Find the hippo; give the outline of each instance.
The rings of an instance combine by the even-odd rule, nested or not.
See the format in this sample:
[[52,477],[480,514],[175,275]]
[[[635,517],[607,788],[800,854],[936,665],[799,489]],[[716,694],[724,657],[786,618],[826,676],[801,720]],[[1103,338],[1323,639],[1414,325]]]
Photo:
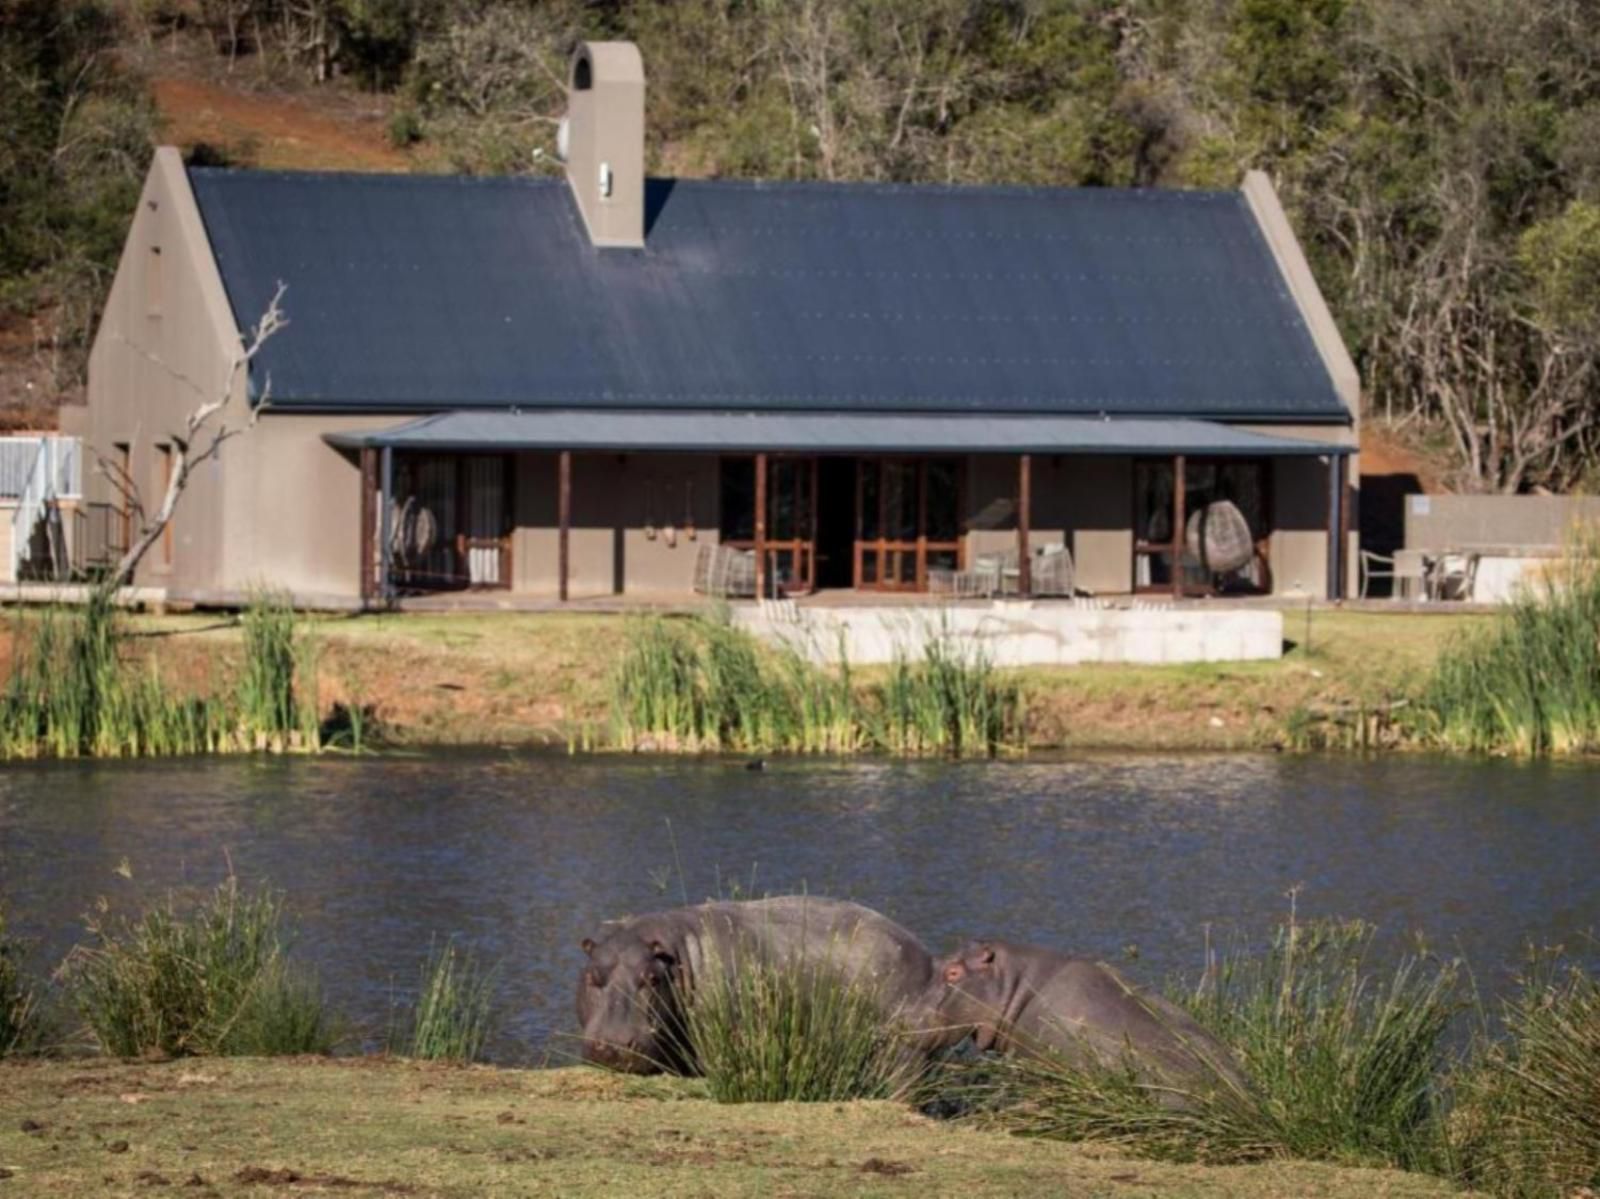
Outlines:
[[[936,960],[934,982],[914,1011],[921,1046],[930,1052],[954,1046],[973,1034],[977,1050],[1057,1056],[1074,1065],[1131,1066],[1139,1078],[1165,1087],[1215,1089],[1217,1082],[1240,1094],[1247,1086],[1228,1050],[1184,1011],[1160,997],[1142,993],[1107,964],[1035,946],[985,938],[970,942],[951,956]],[[1181,1105],[1184,1097],[1168,1089],[1162,1101]]]
[[692,1072],[695,1063],[684,1032],[681,1006],[711,969],[730,974],[744,961],[788,962],[831,968],[850,982],[869,985],[889,1025],[909,1003],[928,993],[934,982],[933,958],[915,935],[873,910],[854,903],[819,897],[789,896],[750,901],[721,901],[647,914],[612,923],[598,940],[586,938],[580,943],[589,960],[578,977],[576,1004],[586,1060],[625,1072]]

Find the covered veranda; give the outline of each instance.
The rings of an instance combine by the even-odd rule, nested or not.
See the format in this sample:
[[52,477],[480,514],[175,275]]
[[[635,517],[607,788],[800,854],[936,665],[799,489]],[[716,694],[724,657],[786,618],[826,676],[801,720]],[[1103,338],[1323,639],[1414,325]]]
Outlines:
[[[853,524],[846,586],[916,594],[926,591],[931,571],[968,567],[969,527],[945,494],[963,489],[963,471],[942,464],[981,460],[990,476],[1003,471],[1015,577],[1010,591],[1021,598],[1035,595],[1035,510],[1039,460],[1125,459],[1160,476],[1160,520],[1128,516],[1135,556],[1165,559],[1165,577],[1139,578],[1139,590],[1189,594],[1182,564],[1192,480],[1204,471],[1218,476],[1240,462],[1295,465],[1322,476],[1327,596],[1343,596],[1349,446],[1193,419],[897,413],[563,410],[451,411],[385,428],[330,434],[325,440],[359,460],[361,477],[361,591],[363,603],[388,604],[417,583],[416,564],[396,558],[396,522],[409,518],[396,504],[401,478],[445,477],[457,560],[473,564],[468,587],[512,589],[513,468],[514,454],[548,454],[554,475],[554,593],[560,604],[571,598],[574,476],[585,456],[702,456],[737,465],[748,485],[722,494],[722,540],[754,553],[756,598],[815,591],[819,584],[819,505],[851,486],[836,481],[846,460],[854,464]],[[905,526],[881,518],[896,478],[904,479]]]

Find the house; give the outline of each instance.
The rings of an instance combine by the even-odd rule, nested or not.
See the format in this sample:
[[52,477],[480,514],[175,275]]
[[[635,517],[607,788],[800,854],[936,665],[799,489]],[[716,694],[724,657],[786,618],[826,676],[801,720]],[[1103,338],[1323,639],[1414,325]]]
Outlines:
[[[1078,587],[1101,594],[1205,591],[1222,584],[1277,594],[1346,595],[1351,574],[1359,379],[1267,177],[1253,172],[1232,192],[657,180],[644,176],[644,70],[631,43],[583,43],[573,55],[564,178],[471,178],[242,171],[187,167],[170,147],[155,154],[92,352],[84,439],[149,495],[161,491],[184,416],[226,383],[231,359],[282,283],[286,325],[232,386],[233,423],[259,405],[259,421],[198,471],[169,532],[143,563],[138,581],[178,599],[226,603],[267,582],[310,604],[353,606],[438,590],[500,590],[514,597],[688,594],[702,547],[724,543],[755,551],[763,594],[839,588],[917,592],[993,551],[1015,548],[1023,592],[1041,546],[1070,548]],[[1219,581],[1184,552],[1185,519],[1220,498],[1241,509],[1259,552],[1251,568]],[[88,483],[109,554],[128,525],[102,472]]]

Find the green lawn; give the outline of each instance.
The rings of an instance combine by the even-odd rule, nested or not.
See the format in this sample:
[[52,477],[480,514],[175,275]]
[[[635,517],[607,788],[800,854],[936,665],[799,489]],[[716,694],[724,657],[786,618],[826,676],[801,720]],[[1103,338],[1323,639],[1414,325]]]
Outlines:
[[1085,1147],[1026,1140],[934,1122],[893,1103],[721,1106],[696,1096],[697,1084],[667,1079],[627,1079],[580,1067],[541,1071],[454,1068],[382,1061],[193,1059],[157,1064],[96,1061],[0,1063],[0,1196],[196,1194],[225,1195],[353,1194],[358,1195],[784,1196],[885,1195],[1196,1197],[1423,1197],[1449,1194],[1447,1185],[1421,1176],[1288,1162],[1221,1169],[1134,1161]]

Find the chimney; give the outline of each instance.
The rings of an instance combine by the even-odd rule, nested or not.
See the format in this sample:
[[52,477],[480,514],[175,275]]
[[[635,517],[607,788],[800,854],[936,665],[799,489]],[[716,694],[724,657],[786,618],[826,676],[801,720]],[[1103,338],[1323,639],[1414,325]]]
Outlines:
[[641,56],[633,42],[579,42],[571,61],[568,111],[560,129],[560,154],[565,162],[567,177],[593,244],[598,247],[642,247],[644,243],[644,108],[645,80]]

